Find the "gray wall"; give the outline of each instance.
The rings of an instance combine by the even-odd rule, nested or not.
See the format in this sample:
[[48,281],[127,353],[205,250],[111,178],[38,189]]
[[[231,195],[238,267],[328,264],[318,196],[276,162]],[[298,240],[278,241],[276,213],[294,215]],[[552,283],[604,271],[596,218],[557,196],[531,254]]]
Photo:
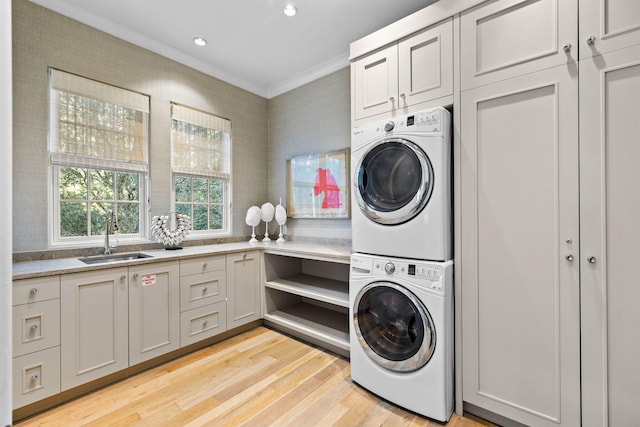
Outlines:
[[[12,155],[12,106],[11,83],[12,77],[11,66],[12,62],[11,10],[11,3],[2,1],[0,5],[0,168],[0,204],[3,208],[0,212],[0,221],[6,229],[11,229],[11,198],[12,178],[11,173]],[[12,419],[12,401],[11,397],[12,383],[12,312],[11,308],[12,290],[10,285],[11,277],[11,241],[7,237],[0,241],[0,365],[0,425],[5,426],[11,425]]]
[[151,216],[168,212],[170,205],[170,167],[169,146],[170,124],[170,100],[231,119],[233,132],[233,230],[233,235],[242,237],[251,233],[244,221],[247,206],[262,203],[267,191],[267,103],[266,99],[201,73],[24,0],[13,0],[13,93],[14,97],[13,186],[13,252],[46,250],[48,244],[47,207],[48,184],[47,149],[47,70],[49,66],[107,83],[151,95],[150,136],[151,186],[150,190]]
[[[286,159],[303,154],[319,153],[350,147],[350,72],[348,67],[269,100],[269,200],[275,204],[281,199],[286,203]],[[337,240],[345,244],[350,244],[351,236],[351,219],[288,219],[287,226],[290,237],[296,240],[307,240],[332,242]],[[278,229],[272,224],[272,233]]]
[[[334,150],[350,147],[350,84],[348,67],[296,89],[269,100],[233,86],[34,4],[27,0],[13,0],[13,92],[14,96],[13,189],[13,252],[46,251],[48,243],[48,199],[49,183],[47,155],[47,67],[52,67],[150,95],[151,99],[151,184],[150,193],[152,216],[168,211],[170,204],[170,166],[169,162],[170,100],[231,119],[233,132],[233,236],[248,236],[251,230],[244,222],[247,207],[268,201],[277,204],[280,197],[286,203],[286,159],[296,155]],[[289,239],[350,243],[351,235],[350,220],[288,220]],[[270,233],[277,233],[277,225],[272,221]],[[264,223],[256,231],[264,234]]]

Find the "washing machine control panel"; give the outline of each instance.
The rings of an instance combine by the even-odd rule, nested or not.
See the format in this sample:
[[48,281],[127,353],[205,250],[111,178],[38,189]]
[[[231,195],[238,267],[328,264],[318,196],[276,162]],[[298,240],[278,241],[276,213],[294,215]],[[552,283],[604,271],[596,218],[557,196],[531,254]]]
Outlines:
[[442,290],[443,284],[443,267],[439,265],[421,262],[395,260],[391,261],[382,259],[373,259],[373,275],[383,275],[390,278],[402,278],[422,285],[428,288],[436,290]]

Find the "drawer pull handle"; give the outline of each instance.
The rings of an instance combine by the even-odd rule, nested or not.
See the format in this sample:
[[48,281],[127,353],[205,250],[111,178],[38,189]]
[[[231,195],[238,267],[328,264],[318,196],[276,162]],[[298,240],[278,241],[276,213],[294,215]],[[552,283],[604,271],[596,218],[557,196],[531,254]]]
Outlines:
[[38,290],[37,288],[32,288],[29,293],[30,293],[31,296],[35,296],[37,294]]
[[208,263],[206,262],[204,262],[202,266],[202,268],[203,270],[207,268]]
[[31,333],[34,334],[38,330],[38,326],[36,325],[32,325],[30,328]]
[[207,327],[208,321],[206,320],[204,321],[203,322],[203,329],[205,329]]
[[31,383],[33,383],[37,382],[38,378],[38,375],[32,375],[30,378]]
[[207,287],[204,287],[202,293],[205,294],[207,293]]

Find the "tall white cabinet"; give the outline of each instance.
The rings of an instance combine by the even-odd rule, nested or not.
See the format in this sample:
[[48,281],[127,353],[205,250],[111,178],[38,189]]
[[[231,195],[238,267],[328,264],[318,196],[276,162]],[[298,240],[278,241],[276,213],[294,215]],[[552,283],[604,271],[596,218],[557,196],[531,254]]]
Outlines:
[[[429,27],[453,18],[453,94],[449,105],[454,113],[454,201],[456,292],[456,410],[473,412],[505,425],[552,426],[636,426],[640,417],[640,311],[637,307],[640,291],[634,267],[640,256],[640,142],[640,2],[633,0],[462,0],[454,2],[437,2],[413,15]],[[358,91],[368,76],[357,70],[358,61],[373,70],[385,62],[380,55],[413,19],[408,17],[352,44],[353,126],[365,121],[356,108],[366,104]],[[371,90],[387,91],[382,83]]]
[[[640,417],[640,370],[637,365],[640,358],[640,312],[637,305],[640,295],[635,265],[640,256],[640,169],[637,164],[640,157],[640,114],[640,44],[608,53],[598,57],[588,57],[580,62],[580,106],[581,252],[582,372],[583,426],[629,426],[638,424]],[[640,24],[640,8],[636,7],[633,23]]]

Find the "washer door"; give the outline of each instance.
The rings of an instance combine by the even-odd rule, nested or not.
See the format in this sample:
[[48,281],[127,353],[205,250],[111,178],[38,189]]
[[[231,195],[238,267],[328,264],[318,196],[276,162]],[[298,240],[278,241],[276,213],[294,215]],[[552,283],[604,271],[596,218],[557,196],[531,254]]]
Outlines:
[[412,219],[425,207],[431,195],[433,188],[434,173],[430,160],[421,148],[411,141],[401,138],[387,138],[369,149],[357,165],[354,182],[356,199],[359,206],[364,215],[373,221],[385,225],[394,225],[403,223]]
[[415,295],[405,288],[397,284],[389,282],[373,282],[364,287],[355,298],[353,313],[354,328],[359,342],[368,356],[379,365],[396,372],[410,372],[419,369],[429,361],[435,349],[436,341],[435,328],[431,317],[424,305]]

